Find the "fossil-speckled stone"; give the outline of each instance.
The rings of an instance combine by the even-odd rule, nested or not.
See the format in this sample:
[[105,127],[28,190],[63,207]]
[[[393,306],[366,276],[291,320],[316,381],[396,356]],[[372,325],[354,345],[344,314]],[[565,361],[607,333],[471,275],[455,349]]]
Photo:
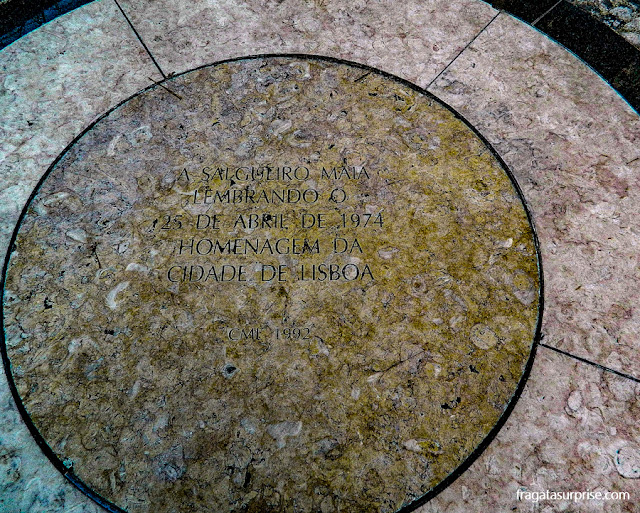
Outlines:
[[[161,77],[147,56],[132,30],[126,25],[121,14],[112,2],[99,0],[58,18],[0,51],[0,244],[5,247],[23,206],[41,176],[53,160],[78,133],[109,108]],[[4,260],[5,251],[1,251],[0,261]]]
[[271,0],[220,0],[213,2],[176,2],[172,0],[121,0],[121,4],[166,73],[178,72],[225,59],[265,53],[295,53],[314,54],[340,58],[373,66],[423,86],[436,77],[497,13],[489,4],[476,0],[460,0],[453,2],[442,0],[329,0],[283,1]]
[[492,142],[515,174],[531,207],[540,238],[545,271],[545,313],[543,331],[546,343],[638,378],[640,318],[638,306],[638,251],[640,236],[636,221],[640,215],[640,118],[617,94],[614,90],[582,62],[542,34],[502,13],[432,86],[431,91],[458,109]]
[[133,98],[97,124],[65,154],[44,183],[24,217],[10,262],[4,294],[6,342],[18,391],[36,426],[61,460],[98,493],[129,511],[393,511],[428,492],[461,464],[493,428],[513,396],[528,360],[538,317],[538,267],[532,232],[519,196],[504,169],[480,139],[448,109],[429,96],[372,70],[324,60],[280,58],[240,60],[188,73]]
[[[488,448],[459,479],[417,512],[423,513],[509,512],[530,513],[579,512],[584,513],[636,513],[640,486],[640,427],[637,421],[640,414],[640,384],[575,360],[540,346],[527,386],[508,421]],[[605,491],[629,493],[629,500],[544,500],[537,502],[518,499],[517,490],[541,492]]]
[[[112,0],[98,0],[50,22],[0,51],[0,262],[4,262],[8,242],[23,207],[35,185],[57,155],[87,126],[103,112],[150,83],[150,77],[157,80],[160,76]],[[56,511],[75,513],[91,513],[103,511],[72,486],[47,460],[22,421],[9,391],[3,371],[0,378],[0,510],[4,513],[49,513]]]
[[[55,512],[74,513],[104,513],[103,509],[70,484],[49,462],[33,439],[16,408],[13,398],[9,392],[7,385],[2,383],[4,389],[0,395],[0,414],[2,421],[0,435],[0,512],[5,513],[51,513]],[[0,379],[6,379],[3,373]]]

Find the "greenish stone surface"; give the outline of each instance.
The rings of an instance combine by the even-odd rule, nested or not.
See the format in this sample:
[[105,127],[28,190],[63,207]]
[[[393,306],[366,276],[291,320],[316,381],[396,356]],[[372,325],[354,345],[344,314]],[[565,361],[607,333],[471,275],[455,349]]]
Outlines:
[[505,170],[470,128],[435,99],[377,72],[337,62],[285,57],[242,60],[196,70],[138,95],[100,121],[69,149],[45,180],[24,217],[9,264],[4,293],[6,343],[16,387],[36,427],[60,459],[73,463],[73,472],[94,491],[129,512],[252,511],[392,512],[423,496],[459,467],[494,427],[513,396],[529,358],[538,318],[539,280],[533,234],[520,199]]

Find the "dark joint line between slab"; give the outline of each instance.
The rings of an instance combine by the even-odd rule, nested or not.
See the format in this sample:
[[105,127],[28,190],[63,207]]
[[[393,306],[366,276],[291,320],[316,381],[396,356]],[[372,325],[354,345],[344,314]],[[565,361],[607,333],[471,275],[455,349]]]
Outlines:
[[154,84],[160,87],[168,92],[180,100],[183,100],[183,97],[178,94],[164,85],[161,81],[155,81],[153,78],[149,77],[147,78]]
[[636,378],[632,376],[610,368],[586,359],[541,342],[538,345],[546,348],[568,357],[572,358],[595,367],[601,370],[615,374],[619,376],[633,381],[640,384],[640,379]]
[[427,89],[433,85],[446,71],[458,58],[461,54],[467,50],[470,46],[489,26],[499,15],[500,13],[499,11],[463,48],[442,70],[441,72],[424,87],[424,89]]
[[117,0],[113,0],[120,11],[124,17],[137,38],[149,56],[153,63],[160,73],[164,79],[168,78],[162,69],[147,46],[129,18]]

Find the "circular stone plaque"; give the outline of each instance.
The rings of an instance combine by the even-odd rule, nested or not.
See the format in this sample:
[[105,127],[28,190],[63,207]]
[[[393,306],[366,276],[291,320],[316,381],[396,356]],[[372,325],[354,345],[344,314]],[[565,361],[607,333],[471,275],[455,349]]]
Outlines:
[[426,92],[373,69],[325,59],[283,56],[241,59],[188,72],[138,94],[103,117],[66,150],[43,179],[21,219],[6,268],[3,304],[4,347],[16,393],[37,437],[54,462],[91,495],[129,512],[391,512],[416,506],[471,459],[503,419],[524,380],[538,325],[540,284],[535,237],[517,187],[490,148],[460,117]]

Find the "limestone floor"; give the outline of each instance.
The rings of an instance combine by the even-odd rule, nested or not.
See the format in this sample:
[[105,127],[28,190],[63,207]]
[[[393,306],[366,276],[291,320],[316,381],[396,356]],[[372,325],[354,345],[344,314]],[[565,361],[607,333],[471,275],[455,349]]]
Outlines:
[[[36,183],[56,156],[87,126],[109,108],[162,77],[231,57],[269,53],[307,53],[337,57],[374,66],[422,86],[458,110],[491,142],[516,175],[532,211],[540,239],[545,281],[543,336],[525,392],[497,437],[463,475],[419,512],[535,512],[577,511],[635,512],[640,498],[640,311],[638,307],[640,276],[640,119],[637,112],[583,62],[533,28],[479,0],[453,0],[275,2],[268,0],[201,2],[98,0],[55,20],[0,51],[0,246],[3,255],[21,209]],[[0,384],[0,510],[9,513],[103,511],[65,480],[39,450],[19,416],[3,375]],[[547,501],[538,504],[517,500],[517,489],[568,491],[627,491],[631,501]]]

